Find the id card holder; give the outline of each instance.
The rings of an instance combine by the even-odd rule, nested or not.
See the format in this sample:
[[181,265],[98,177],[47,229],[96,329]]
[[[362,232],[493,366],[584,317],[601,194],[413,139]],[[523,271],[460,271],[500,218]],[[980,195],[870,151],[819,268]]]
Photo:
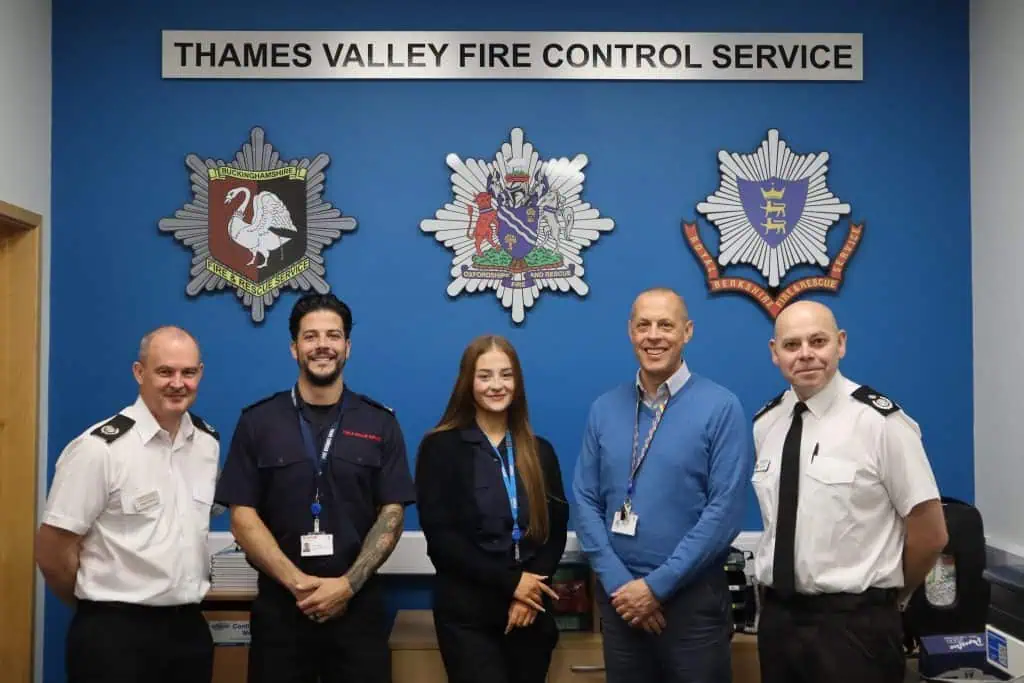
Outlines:
[[632,510],[625,512],[621,509],[616,511],[614,516],[611,530],[614,533],[626,536],[635,536],[638,522],[638,516]]
[[330,556],[334,554],[333,543],[333,534],[312,533],[301,536],[301,557],[313,557]]

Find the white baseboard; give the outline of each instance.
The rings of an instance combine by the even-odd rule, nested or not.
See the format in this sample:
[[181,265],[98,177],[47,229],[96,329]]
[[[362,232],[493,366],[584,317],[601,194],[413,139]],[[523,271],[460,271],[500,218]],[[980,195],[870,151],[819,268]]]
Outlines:
[[[426,541],[422,531],[416,530],[405,530],[390,558],[380,568],[379,573],[399,575],[431,575],[436,572],[426,552]],[[754,552],[761,533],[757,531],[743,531],[737,537],[732,545],[745,552]],[[232,544],[235,540],[230,532],[210,532],[209,549],[212,554]],[[569,531],[565,551],[565,557],[578,557],[580,552],[579,543],[575,532]]]

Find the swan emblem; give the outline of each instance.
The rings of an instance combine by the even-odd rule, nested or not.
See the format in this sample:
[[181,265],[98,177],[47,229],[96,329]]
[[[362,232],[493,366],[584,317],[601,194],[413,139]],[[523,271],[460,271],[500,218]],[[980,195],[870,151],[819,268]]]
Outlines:
[[[260,269],[266,266],[271,252],[279,249],[293,238],[276,234],[273,230],[299,231],[292,220],[288,207],[275,193],[268,191],[260,191],[253,200],[250,189],[244,186],[232,189],[226,193],[225,204],[230,204],[240,194],[245,195],[242,203],[233,213],[228,223],[228,234],[233,241],[250,251],[252,259],[245,265],[254,265],[258,254],[263,257],[263,262],[255,266]],[[245,221],[244,216],[251,199],[253,203],[253,219],[251,223]]]

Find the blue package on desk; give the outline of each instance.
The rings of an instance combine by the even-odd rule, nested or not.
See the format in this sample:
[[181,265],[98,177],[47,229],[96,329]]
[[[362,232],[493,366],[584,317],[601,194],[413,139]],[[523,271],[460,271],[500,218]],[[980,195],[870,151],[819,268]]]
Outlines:
[[996,673],[986,661],[985,633],[970,633],[972,634],[934,635],[921,637],[919,663],[919,673],[926,677],[942,677],[958,671],[973,669],[989,674]]

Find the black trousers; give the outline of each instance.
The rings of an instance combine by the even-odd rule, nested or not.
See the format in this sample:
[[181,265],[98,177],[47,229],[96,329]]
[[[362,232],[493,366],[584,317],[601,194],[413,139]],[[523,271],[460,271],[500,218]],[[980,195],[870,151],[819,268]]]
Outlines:
[[504,631],[507,615],[507,606],[499,627],[496,620],[473,620],[434,609],[434,620],[439,648],[446,671],[448,683],[544,683],[547,677],[552,653],[558,641],[559,634],[551,612],[540,612],[531,626],[514,629],[505,636]]
[[902,683],[905,679],[905,658],[901,615],[898,610],[895,590],[872,589],[862,594],[834,594],[815,596],[799,596],[785,601],[769,588],[764,595],[758,630],[758,646],[762,683]]
[[69,683],[211,683],[213,669],[213,641],[209,627],[198,604],[175,607],[157,607],[111,602],[79,601],[71,621],[66,641],[66,667]]
[[323,623],[314,622],[299,610],[291,593],[280,587],[262,586],[251,610],[251,640],[248,665],[248,683],[391,683],[391,665],[383,593],[377,578],[371,578],[360,592],[350,600],[346,611],[340,616]]
[[602,619],[603,649],[608,683],[729,683],[732,679],[731,652],[732,621],[731,602],[726,573],[717,565],[689,585],[682,588],[661,606],[667,627],[658,635],[650,634],[639,627],[632,627],[618,615],[602,587],[598,584],[598,603]]

